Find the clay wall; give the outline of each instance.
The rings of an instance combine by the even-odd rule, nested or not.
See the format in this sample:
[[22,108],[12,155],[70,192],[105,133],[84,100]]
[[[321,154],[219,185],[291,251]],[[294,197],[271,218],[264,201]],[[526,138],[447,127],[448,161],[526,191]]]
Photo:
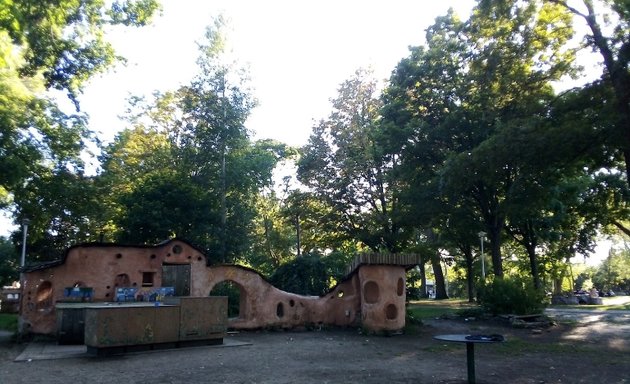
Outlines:
[[91,301],[114,301],[116,287],[133,287],[138,289],[140,293],[162,286],[162,267],[163,263],[178,264],[189,264],[191,268],[191,281],[206,273],[206,259],[198,250],[184,242],[175,240],[155,247],[103,246],[77,246],[69,249],[63,262],[48,268],[31,270],[23,274],[23,293],[21,300],[20,318],[24,332],[50,334],[56,331],[55,303],[67,299],[64,295],[64,289],[74,286],[93,288]]
[[405,267],[401,265],[357,265],[347,278],[322,297],[297,295],[277,289],[256,272],[248,268],[232,265],[207,266],[205,258],[200,251],[183,241],[173,240],[154,247],[134,247],[110,245],[88,245],[72,247],[68,251],[65,258],[57,263],[29,269],[23,273],[23,292],[21,304],[20,319],[22,331],[28,333],[55,334],[56,330],[55,303],[69,300],[64,289],[72,287],[92,287],[90,301],[116,301],[116,288],[129,287],[138,288],[138,294],[163,285],[163,265],[190,265],[189,296],[207,297],[216,285],[227,281],[238,287],[240,294],[240,308],[238,317],[229,320],[228,326],[233,329],[288,328],[323,325],[346,326],[361,326],[373,332],[401,330],[405,324]]

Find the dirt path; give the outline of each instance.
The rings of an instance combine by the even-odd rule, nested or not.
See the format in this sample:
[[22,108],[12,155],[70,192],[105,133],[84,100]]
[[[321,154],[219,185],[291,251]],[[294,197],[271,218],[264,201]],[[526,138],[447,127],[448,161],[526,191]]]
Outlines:
[[364,336],[356,330],[331,330],[304,332],[247,332],[228,337],[251,345],[235,347],[203,347],[134,354],[104,358],[78,358],[17,363],[12,361],[22,350],[24,346],[6,343],[0,344],[0,384],[29,383],[138,383],[156,384],[165,383],[372,383],[466,383],[466,356],[464,345],[435,341],[432,336],[445,333],[500,333],[508,337],[506,343],[476,347],[477,383],[513,383],[517,384],[564,383],[600,383],[614,384],[629,383],[630,359],[630,334],[626,332],[589,332],[593,324],[578,326],[559,325],[542,331],[509,328],[502,323],[447,320],[430,320],[410,334],[387,337]]

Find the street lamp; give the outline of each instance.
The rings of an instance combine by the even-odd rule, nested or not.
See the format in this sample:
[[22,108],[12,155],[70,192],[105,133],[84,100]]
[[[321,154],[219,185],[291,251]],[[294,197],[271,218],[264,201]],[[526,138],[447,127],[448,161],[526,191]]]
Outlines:
[[478,235],[480,239],[481,257],[481,269],[482,279],[485,283],[485,272],[484,251],[484,242],[486,238],[486,233],[482,231],[481,230],[478,234]]
[[24,267],[25,265],[26,246],[26,242],[28,227],[30,220],[26,218],[22,220],[23,232],[22,252],[21,255],[20,267]]

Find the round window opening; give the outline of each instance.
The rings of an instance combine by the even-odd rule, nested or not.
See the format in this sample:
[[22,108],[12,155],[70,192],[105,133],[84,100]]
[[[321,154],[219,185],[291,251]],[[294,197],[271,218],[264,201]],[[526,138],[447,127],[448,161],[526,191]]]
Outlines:
[[52,295],[52,285],[49,281],[44,281],[39,287],[36,294],[36,302],[40,303],[46,301],[50,299]]
[[370,281],[366,282],[363,289],[364,291],[364,296],[366,303],[373,304],[378,302],[380,297],[379,287],[377,283],[373,281]]
[[172,252],[175,254],[180,254],[182,252],[182,248],[181,245],[174,245],[172,249]]

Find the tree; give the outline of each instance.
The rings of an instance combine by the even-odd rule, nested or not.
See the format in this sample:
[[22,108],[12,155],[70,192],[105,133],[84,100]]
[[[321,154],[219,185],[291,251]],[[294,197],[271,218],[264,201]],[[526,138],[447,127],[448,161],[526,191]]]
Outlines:
[[252,243],[257,233],[253,227],[260,203],[260,193],[272,185],[272,172],[278,162],[293,154],[287,146],[271,140],[252,141],[244,123],[255,103],[247,84],[246,70],[228,59],[226,29],[226,20],[219,16],[207,29],[205,39],[199,44],[200,54],[198,61],[199,72],[190,83],[173,92],[155,93],[151,101],[132,98],[127,119],[132,128],[119,135],[114,143],[107,148],[103,157],[104,171],[99,177],[101,184],[115,191],[108,203],[111,209],[109,221],[120,240],[144,243],[160,241],[175,235],[185,237],[204,250],[213,262],[228,262],[252,256]]
[[104,41],[104,26],[119,24],[138,26],[146,24],[158,7],[157,0],[114,2],[109,10],[102,1],[51,1],[45,0],[34,3],[26,1],[3,1],[0,5],[0,89],[5,96],[0,101],[0,196],[6,202],[16,185],[21,185],[44,164],[57,164],[76,158],[90,136],[85,124],[85,117],[78,115],[64,115],[53,102],[43,97],[43,92],[48,89],[67,91],[71,99],[77,104],[76,97],[85,82],[94,75],[107,69],[117,58],[110,44]]
[[9,38],[13,46],[21,51],[24,60],[17,69],[20,74],[28,78],[41,75],[47,88],[67,91],[70,98],[76,103],[76,97],[85,82],[94,75],[105,70],[118,59],[111,45],[104,39],[104,28],[108,25],[143,26],[149,23],[152,17],[159,8],[158,0],[130,0],[110,2],[109,7],[103,1],[95,0],[76,1],[68,0],[55,1],[51,0],[42,0],[35,3],[28,1],[3,1],[1,5],[0,20],[0,34],[4,39]]
[[375,139],[379,135],[377,122],[379,115],[380,102],[377,97],[377,84],[366,70],[358,70],[352,78],[342,83],[339,89],[339,97],[333,101],[333,110],[328,119],[323,120],[314,128],[307,145],[302,148],[302,156],[298,163],[298,180],[313,190],[317,197],[331,207],[337,216],[336,220],[344,233],[375,251],[384,250],[397,252],[403,249],[409,235],[403,229],[397,219],[397,203],[393,191],[394,187],[386,175],[394,165],[395,158],[384,156]]
[[600,292],[607,292],[611,290],[614,292],[621,293],[630,291],[630,250],[625,243],[622,249],[616,250],[611,250],[608,256],[597,268],[592,277],[593,282]]
[[627,31],[630,27],[630,7],[626,0],[610,0],[597,2],[598,9],[592,0],[583,0],[584,11],[580,10],[563,0],[546,0],[547,2],[561,5],[575,15],[584,20],[591,33],[586,36],[586,45],[601,54],[604,66],[603,81],[611,85],[614,92],[614,103],[616,111],[615,131],[611,138],[611,144],[622,152],[625,162],[626,181],[630,186],[630,55],[630,35]]
[[19,265],[19,255],[14,245],[6,238],[0,236],[0,287],[8,285],[19,279],[19,275],[18,271]]
[[93,236],[92,223],[87,220],[90,215],[92,184],[83,173],[83,163],[79,155],[86,149],[86,143],[94,139],[86,124],[87,117],[80,113],[70,114],[62,111],[46,92],[53,90],[66,92],[79,111],[77,97],[86,81],[111,66],[118,59],[110,44],[104,40],[104,28],[114,25],[140,26],[146,24],[158,8],[157,0],[143,0],[105,3],[97,0],[75,1],[64,0],[56,1],[0,1],[0,111],[0,208],[12,207],[16,223],[26,216],[31,220],[30,248],[35,259],[45,260],[58,254],[70,242],[82,241]]
[[[506,220],[507,208],[515,184],[526,182],[528,174],[522,170],[528,164],[512,151],[516,148],[523,154],[528,148],[512,138],[515,133],[533,131],[547,115],[549,103],[554,97],[550,82],[571,73],[572,52],[563,48],[572,35],[569,15],[557,6],[538,2],[480,1],[468,22],[462,22],[451,11],[427,30],[427,48],[412,48],[409,58],[402,60],[393,74],[384,111],[384,125],[393,137],[386,143],[388,150],[401,156],[402,177],[414,183],[406,186],[411,190],[432,189],[446,204],[434,205],[447,214],[455,207],[468,206],[468,212],[482,219],[482,226],[466,229],[473,233],[483,230],[490,237],[493,271],[498,278],[503,275],[501,248]],[[407,200],[414,211],[423,211],[417,200]]]

